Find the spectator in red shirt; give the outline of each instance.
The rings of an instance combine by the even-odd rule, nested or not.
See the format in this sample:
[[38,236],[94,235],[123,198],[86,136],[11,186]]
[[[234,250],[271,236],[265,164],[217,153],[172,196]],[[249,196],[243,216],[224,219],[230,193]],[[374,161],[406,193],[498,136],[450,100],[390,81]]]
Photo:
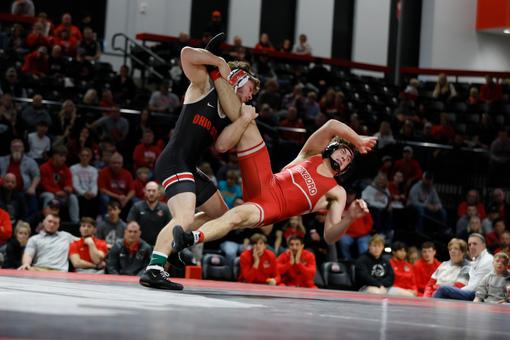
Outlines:
[[409,188],[417,180],[421,179],[423,172],[421,167],[417,160],[413,159],[413,150],[411,146],[405,146],[403,149],[403,158],[396,161],[394,167],[394,172],[401,171],[404,177],[404,182],[406,183],[406,187]]
[[[279,125],[283,128],[297,128],[304,129],[304,124],[301,118],[298,118],[298,112],[296,106],[289,106],[287,113],[287,117],[280,121]],[[301,145],[304,144],[305,140],[306,134],[301,132],[288,131],[284,130],[280,132],[280,136],[285,140],[290,141],[297,143]]]
[[44,27],[42,23],[41,22],[38,22],[34,23],[33,28],[31,32],[27,37],[26,42],[27,46],[32,50],[36,50],[37,48],[42,46],[46,47],[50,47],[50,42],[48,37],[44,34]]
[[70,170],[65,163],[67,155],[67,148],[64,146],[56,146],[53,150],[52,157],[40,167],[41,180],[40,185],[42,190],[41,199],[45,208],[51,200],[55,199],[59,200],[63,205],[67,205],[69,214],[70,221],[73,223],[79,223],[79,206],[78,199],[74,193],[72,182],[72,175]]
[[292,236],[296,236],[302,238],[304,238],[306,231],[306,230],[303,224],[302,217],[300,216],[294,216],[290,218],[289,219],[287,224],[284,228],[283,233],[283,237],[286,241]]
[[74,58],[76,55],[76,51],[78,44],[78,40],[77,40],[72,36],[70,31],[66,29],[62,29],[64,30],[59,31],[54,40],[54,44],[57,45],[61,46],[62,50],[62,54],[66,55],[66,56]]
[[494,80],[491,76],[487,75],[486,78],[486,84],[482,85],[480,91],[480,100],[490,104],[494,102],[501,101],[503,98],[503,93],[501,85],[494,81]]
[[494,251],[497,249],[501,248],[503,245],[503,234],[506,230],[506,226],[504,221],[501,219],[499,219],[494,222],[493,231],[492,231],[485,235],[486,237],[486,241],[487,247],[490,251],[495,253]]
[[466,193],[466,197],[465,200],[461,202],[458,206],[457,211],[458,217],[460,218],[466,214],[467,207],[471,205],[475,205],[478,211],[478,215],[482,220],[486,217],[486,213],[484,205],[480,200],[479,193],[476,189],[471,189]]
[[256,50],[269,51],[275,51],[275,49],[269,39],[269,35],[266,33],[262,33],[260,36],[259,42],[255,45],[254,49]]
[[140,144],[136,145],[133,154],[134,168],[135,172],[139,167],[146,167],[152,170],[154,167],[155,161],[161,152],[161,148],[154,143],[154,134],[152,130],[146,129],[143,133],[142,139]]
[[278,273],[277,262],[276,257],[273,252],[267,249],[267,239],[263,234],[256,233],[250,238],[250,242],[253,248],[243,252],[240,256],[240,273],[239,282],[266,284],[271,285],[276,285],[280,283],[280,277]]
[[54,29],[54,35],[56,38],[60,37],[60,33],[63,31],[69,31],[72,38],[78,42],[82,40],[82,34],[80,30],[77,26],[73,25],[72,24],[72,18],[70,14],[69,13],[65,13],[64,15],[63,13],[61,24]]
[[151,172],[148,168],[144,167],[141,167],[136,170],[136,178],[132,183],[132,190],[134,190],[134,194],[133,201],[134,203],[145,199],[145,186],[149,181],[151,177]]
[[451,125],[448,115],[445,113],[440,113],[440,119],[439,124],[432,125],[432,137],[436,140],[442,143],[446,143],[450,144],[454,139],[455,135],[455,131]]
[[22,67],[22,72],[31,74],[35,79],[46,76],[49,70],[49,66],[47,48],[42,46],[36,50],[30,53],[25,56],[24,63]]
[[496,249],[495,253],[502,252],[503,252],[510,256],[510,231],[504,231],[501,237],[501,247],[497,249]]
[[287,241],[289,249],[280,255],[277,260],[278,262],[278,268],[281,278],[281,285],[297,287],[313,288],[317,288],[314,283],[314,279],[316,271],[316,263],[314,253],[304,249],[304,242],[302,238],[297,236],[290,236]]
[[435,258],[436,252],[434,243],[430,242],[424,242],[422,246],[421,253],[422,258],[417,261],[414,265],[413,268],[416,280],[418,291],[418,296],[423,296],[425,288],[431,277],[441,263]]
[[[366,253],[368,249],[368,245],[371,235],[370,235],[373,225],[373,220],[370,212],[362,217],[352,222],[343,236],[339,239],[340,251],[343,259],[350,261],[354,258],[353,254],[351,250],[353,243],[356,242],[357,248],[357,254],[360,255]],[[348,192],[347,195],[346,209],[355,200],[356,196],[356,192]]]
[[105,270],[105,257],[108,251],[106,242],[95,237],[96,228],[95,219],[88,217],[83,217],[80,222],[80,230],[81,238],[78,240],[71,243],[69,250],[69,256],[76,272],[94,273],[99,274],[104,274]]
[[12,234],[12,225],[10,217],[8,212],[2,209],[0,209],[0,246],[2,246],[7,243],[7,241],[11,238]]
[[410,297],[417,296],[418,292],[417,284],[412,265],[405,260],[407,252],[406,245],[402,242],[396,241],[392,246],[393,257],[390,261],[394,274],[394,279],[393,286],[389,289],[388,294],[393,295]]
[[123,158],[121,154],[116,151],[110,158],[108,166],[99,171],[98,185],[100,192],[100,197],[101,205],[100,210],[102,213],[106,212],[106,207],[109,201],[113,199],[119,201],[122,208],[125,208],[134,196],[134,191],[132,187],[133,178],[130,172],[123,168]]

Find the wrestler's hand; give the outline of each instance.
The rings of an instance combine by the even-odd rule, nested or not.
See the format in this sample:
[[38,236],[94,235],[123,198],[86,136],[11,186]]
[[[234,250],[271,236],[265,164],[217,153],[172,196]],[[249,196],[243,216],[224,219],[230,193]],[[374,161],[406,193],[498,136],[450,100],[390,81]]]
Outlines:
[[361,199],[357,199],[349,206],[348,211],[352,219],[352,220],[356,220],[362,217],[369,212],[367,205],[365,201]]
[[376,145],[377,141],[377,137],[371,136],[360,136],[360,140],[356,146],[356,147],[361,154],[365,154],[372,150],[375,145]]
[[244,121],[250,122],[258,117],[255,107],[254,107],[250,105],[242,104],[241,111],[241,119],[246,120]]
[[222,57],[218,57],[218,64],[216,65],[218,68],[218,70],[223,78],[227,80],[231,70],[227,62]]

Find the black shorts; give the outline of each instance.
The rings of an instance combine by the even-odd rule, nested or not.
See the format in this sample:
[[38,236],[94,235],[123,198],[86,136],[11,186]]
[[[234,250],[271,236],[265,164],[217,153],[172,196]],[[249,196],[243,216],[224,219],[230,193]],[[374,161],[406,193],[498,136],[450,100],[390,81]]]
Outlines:
[[167,199],[184,192],[192,192],[196,194],[196,207],[199,207],[212,197],[217,190],[217,188],[208,176],[196,167],[190,167],[184,164],[180,164],[165,162],[165,157],[160,157],[156,163],[155,170],[156,179],[160,182],[164,189]]

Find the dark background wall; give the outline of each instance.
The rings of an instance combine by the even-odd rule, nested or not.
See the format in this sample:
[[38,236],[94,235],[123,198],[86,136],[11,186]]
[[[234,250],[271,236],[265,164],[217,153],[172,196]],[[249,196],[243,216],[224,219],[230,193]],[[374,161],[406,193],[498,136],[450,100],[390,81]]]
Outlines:
[[261,12],[260,15],[261,19],[260,23],[260,33],[267,33],[275,48],[280,47],[285,39],[294,40],[296,15],[296,0],[262,0]]
[[201,37],[203,32],[207,31],[207,27],[211,20],[211,15],[214,10],[219,10],[222,14],[222,22],[224,23],[225,33],[228,35],[227,29],[228,17],[229,0],[193,0],[192,5],[191,18],[190,33],[190,37],[199,39]]

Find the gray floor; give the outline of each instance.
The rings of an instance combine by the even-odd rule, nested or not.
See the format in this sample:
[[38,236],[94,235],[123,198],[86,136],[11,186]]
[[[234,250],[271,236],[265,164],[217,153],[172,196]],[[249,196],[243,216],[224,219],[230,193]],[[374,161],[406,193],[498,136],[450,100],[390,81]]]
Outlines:
[[270,293],[236,291],[195,286],[178,293],[147,289],[132,283],[120,283],[0,276],[0,338],[60,339],[232,339],[396,339],[406,337],[418,339],[510,339],[510,307],[502,306],[492,307],[456,302],[430,302],[423,304],[419,300],[405,299],[375,299],[371,296],[348,293],[344,298],[324,295],[301,297],[297,294],[284,294],[285,290],[276,290]]

